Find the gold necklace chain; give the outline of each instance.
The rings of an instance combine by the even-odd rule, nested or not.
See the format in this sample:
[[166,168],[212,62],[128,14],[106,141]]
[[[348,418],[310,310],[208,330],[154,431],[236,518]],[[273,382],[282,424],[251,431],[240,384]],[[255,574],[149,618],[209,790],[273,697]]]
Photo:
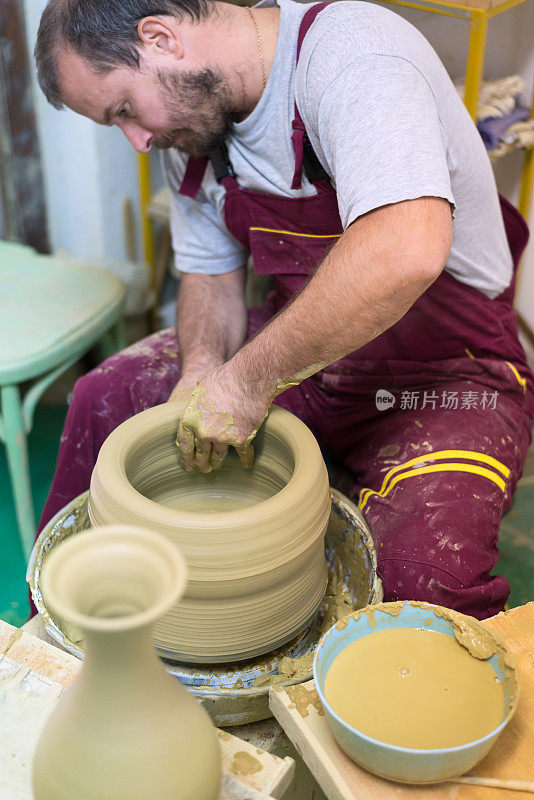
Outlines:
[[262,75],[262,79],[263,91],[266,87],[266,79],[265,60],[264,55],[262,38],[258,24],[254,14],[251,7],[247,6],[249,12],[253,22],[256,30],[259,50],[261,63]]

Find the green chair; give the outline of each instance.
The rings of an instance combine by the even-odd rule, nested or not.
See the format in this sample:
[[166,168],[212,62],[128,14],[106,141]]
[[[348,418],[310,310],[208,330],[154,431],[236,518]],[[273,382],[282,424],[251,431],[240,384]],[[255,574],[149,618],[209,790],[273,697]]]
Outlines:
[[[106,356],[125,346],[122,322],[122,312],[125,290],[118,278],[104,270],[80,265],[59,257],[40,256],[30,247],[0,241],[0,439],[5,445],[19,530],[25,555],[27,560],[32,550],[36,530],[28,461],[27,436],[31,429],[36,405],[46,388],[96,343],[102,342]],[[33,382],[22,399],[20,384]]]

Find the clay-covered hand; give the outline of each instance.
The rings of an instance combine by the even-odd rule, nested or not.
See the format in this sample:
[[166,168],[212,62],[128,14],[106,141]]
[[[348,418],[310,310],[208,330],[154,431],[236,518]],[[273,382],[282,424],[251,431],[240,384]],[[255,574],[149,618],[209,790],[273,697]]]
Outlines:
[[212,370],[200,378],[180,422],[176,442],[179,449],[182,466],[188,471],[195,470],[206,473],[219,468],[227,453],[230,446],[234,447],[244,468],[251,468],[255,460],[252,441],[267,415],[271,399],[256,395],[249,389],[248,391],[233,378],[227,364]]
[[177,384],[171,393],[168,402],[171,402],[190,399],[196,387],[198,378],[200,376],[194,375],[184,375]]
[[197,385],[198,380],[207,372],[223,363],[221,360],[215,357],[204,356],[195,360],[186,367],[184,367],[181,377],[171,393],[168,402],[181,401],[185,400],[189,401]]

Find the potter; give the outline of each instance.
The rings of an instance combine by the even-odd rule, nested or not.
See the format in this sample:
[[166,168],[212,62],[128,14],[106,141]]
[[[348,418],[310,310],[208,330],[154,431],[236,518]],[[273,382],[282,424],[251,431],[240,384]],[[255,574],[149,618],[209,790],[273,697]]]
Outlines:
[[[350,471],[353,492],[374,536],[386,600],[423,599],[482,618],[502,611],[510,588],[494,570],[498,555],[496,544],[502,513],[509,507],[525,459],[534,407],[534,380],[518,338],[512,302],[515,270],[527,239],[526,225],[512,206],[498,196],[488,156],[479,135],[439,58],[422,34],[393,11],[371,3],[302,4],[289,0],[269,0],[256,8],[206,0],[48,0],[35,48],[40,86],[55,108],[67,107],[97,123],[116,125],[141,154],[158,147],[172,197],[171,220],[176,269],[181,275],[175,331],[162,331],[118,354],[77,383],[62,438],[56,474],[40,525],[88,488],[95,460],[108,435],[129,417],[170,400],[181,462],[186,469],[208,474],[224,467],[229,447],[250,470],[271,403],[295,413],[309,427],[323,448]],[[251,254],[256,273],[274,277],[274,288],[261,307],[246,309],[246,264]],[[376,397],[385,391],[395,399],[390,408],[377,407]]]

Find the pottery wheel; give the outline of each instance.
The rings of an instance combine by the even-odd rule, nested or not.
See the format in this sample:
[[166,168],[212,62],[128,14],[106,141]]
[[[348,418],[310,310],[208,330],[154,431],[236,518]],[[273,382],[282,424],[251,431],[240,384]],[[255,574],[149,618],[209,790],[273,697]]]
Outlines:
[[[354,504],[340,492],[332,490],[332,508],[325,540],[325,548],[329,579],[324,600],[305,631],[276,651],[249,661],[211,666],[179,664],[164,658],[169,672],[180,679],[194,693],[200,696],[217,724],[221,726],[242,724],[271,717],[267,702],[269,687],[274,683],[289,685],[310,680],[313,655],[322,634],[339,619],[357,609],[382,600],[382,587],[376,572],[376,554],[369,530],[362,515]],[[44,604],[40,584],[42,567],[49,553],[66,538],[82,533],[90,528],[86,492],[74,500],[55,516],[44,529],[37,540],[28,567],[27,578],[36,607],[45,620],[47,633],[68,651],[79,658],[83,658],[82,643],[71,640],[68,625],[52,618]]]

